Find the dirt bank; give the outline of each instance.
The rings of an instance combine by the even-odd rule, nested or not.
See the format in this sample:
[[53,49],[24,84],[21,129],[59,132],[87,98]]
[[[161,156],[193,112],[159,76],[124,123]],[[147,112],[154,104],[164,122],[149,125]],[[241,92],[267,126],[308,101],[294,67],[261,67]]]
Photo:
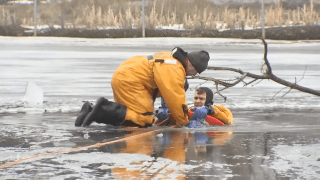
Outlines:
[[[256,39],[261,38],[261,29],[251,30],[228,30],[224,31],[199,29],[193,30],[172,30],[146,29],[145,33],[147,37],[196,37],[229,38]],[[71,29],[46,29],[38,31],[36,35],[41,36],[69,37],[101,38],[134,38],[142,36],[142,31],[139,29],[111,29],[99,30],[77,29]],[[296,26],[294,27],[281,27],[267,28],[265,31],[266,39],[283,40],[313,40],[320,39],[320,26]],[[0,26],[0,36],[32,36],[33,34],[32,30],[16,25],[11,25],[7,26]]]

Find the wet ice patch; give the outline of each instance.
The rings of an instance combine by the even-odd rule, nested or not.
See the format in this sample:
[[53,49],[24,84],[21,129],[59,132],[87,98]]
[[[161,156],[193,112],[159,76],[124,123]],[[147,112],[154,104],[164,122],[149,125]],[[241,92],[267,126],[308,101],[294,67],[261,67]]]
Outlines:
[[274,161],[271,162],[270,167],[271,168],[275,169],[276,172],[285,177],[289,177],[293,179],[320,179],[320,161],[317,160],[320,156],[320,144],[303,145],[297,144],[299,145],[288,146],[290,145],[279,145],[272,148],[272,152],[274,153]]
[[[70,154],[60,154],[53,157],[43,157],[42,159],[26,164],[20,164],[11,168],[7,169],[6,173],[0,171],[0,175],[8,176],[12,175],[16,178],[22,178],[34,177],[35,173],[33,171],[36,169],[40,170],[35,174],[41,179],[49,177],[51,179],[78,178],[84,179],[91,178],[103,178],[118,177],[131,179],[134,178],[155,178],[153,179],[164,178],[175,179],[179,177],[185,177],[186,172],[196,167],[191,165],[186,165],[164,158],[156,158],[142,154],[131,154],[123,153],[115,154],[100,152],[93,152],[87,153]],[[14,174],[15,172],[23,170],[24,174]]]
[[208,177],[208,179],[216,178],[221,179],[227,179],[233,177],[240,176],[234,172],[232,166],[234,166],[229,164],[223,163],[219,163],[208,161],[204,161],[206,162],[200,163],[196,166],[198,166],[196,173],[192,175],[194,175],[198,177]]

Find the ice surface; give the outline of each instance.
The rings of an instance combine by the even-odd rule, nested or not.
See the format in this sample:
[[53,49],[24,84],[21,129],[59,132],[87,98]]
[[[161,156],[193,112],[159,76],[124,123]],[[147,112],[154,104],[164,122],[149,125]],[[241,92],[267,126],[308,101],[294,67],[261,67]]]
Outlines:
[[[176,46],[180,46],[189,51],[195,49],[205,49],[212,55],[208,66],[215,66],[239,68],[245,71],[261,74],[260,68],[262,64],[263,46],[260,40],[248,39],[192,38],[159,38],[105,39],[67,38],[43,37],[23,37],[19,38],[11,37],[0,37],[1,47],[0,75],[2,79],[0,83],[0,112],[27,112],[31,111],[54,112],[74,112],[79,110],[83,101],[88,100],[94,103],[99,96],[104,96],[109,99],[114,99],[110,83],[113,73],[119,64],[129,57],[137,55],[148,55],[158,51],[169,50]],[[320,73],[319,56],[320,41],[285,41],[267,40],[269,47],[268,57],[275,74],[284,79],[293,82],[297,79],[302,86],[320,90],[319,82]],[[263,81],[253,86],[243,87],[242,83],[221,93],[229,98],[225,103],[219,95],[214,96],[216,103],[222,103],[234,109],[241,108],[257,109],[282,108],[296,108],[300,109],[311,108],[315,109],[320,108],[320,101],[318,97],[292,90],[285,98],[280,97],[290,88],[282,90],[273,101],[272,97],[284,87],[271,81]],[[23,108],[23,103],[19,102],[23,98],[26,82],[35,82],[44,90],[43,107],[37,107]],[[215,85],[211,82],[205,82],[201,80],[190,80],[190,88],[187,92],[187,102],[192,104],[192,97],[195,88],[201,85],[215,89]],[[238,75],[234,73],[222,71],[205,71],[201,75],[221,79],[232,79]],[[160,103],[156,101],[156,107]]]
[[320,155],[320,144],[303,145],[294,145],[290,146],[286,145],[279,145],[272,148],[274,155],[274,161],[272,161],[270,167],[274,169],[279,172],[282,176],[287,177],[294,179],[320,179],[320,163],[319,159]]
[[[154,135],[153,143],[155,154],[149,155],[134,153],[119,153],[119,149],[124,148],[123,142],[116,145],[72,153],[47,156],[24,162],[6,169],[0,169],[0,177],[6,179],[98,179],[112,179],[116,177],[110,172],[114,167],[132,171],[143,170],[142,177],[154,177],[154,179],[183,177],[211,179],[276,179],[280,177],[296,179],[319,179],[319,132],[319,117],[320,101],[319,97],[293,90],[285,96],[281,97],[290,89],[285,89],[275,96],[284,86],[270,81],[263,81],[252,86],[238,85],[221,92],[228,98],[226,102],[216,93],[214,99],[216,104],[223,104],[231,109],[235,116],[235,125],[224,127],[213,127],[189,131],[185,128],[180,129],[170,129]],[[127,58],[136,55],[148,55],[158,51],[170,50],[179,45],[186,50],[206,49],[211,55],[210,66],[232,67],[259,74],[262,63],[263,47],[260,40],[201,38],[151,38],[119,39],[100,39],[37,37],[0,37],[0,125],[0,160],[2,164],[22,158],[39,154],[76,147],[90,145],[119,137],[115,128],[95,123],[87,128],[74,128],[74,120],[84,101],[95,102],[98,97],[103,96],[112,100],[111,78],[117,66]],[[289,81],[302,80],[298,83],[320,91],[320,51],[320,41],[284,41],[266,40],[269,46],[268,57],[275,74]],[[182,142],[186,145],[186,164],[180,164],[176,161],[160,156],[164,148],[176,149],[171,138],[185,130],[189,139]],[[192,105],[194,89],[201,85],[215,89],[213,82],[191,79],[186,101]],[[192,138],[195,132],[207,132],[212,133],[226,132],[221,136],[208,137],[214,141],[210,144],[200,144]],[[239,76],[234,73],[208,70],[200,75],[220,79],[231,79]],[[43,102],[42,106],[34,106],[26,107],[21,98],[37,104]],[[203,154],[194,147],[207,148],[207,154]],[[156,101],[155,107],[160,106],[160,101]],[[26,91],[27,82],[35,82],[35,84],[30,83]],[[158,155],[157,160],[153,155]]]

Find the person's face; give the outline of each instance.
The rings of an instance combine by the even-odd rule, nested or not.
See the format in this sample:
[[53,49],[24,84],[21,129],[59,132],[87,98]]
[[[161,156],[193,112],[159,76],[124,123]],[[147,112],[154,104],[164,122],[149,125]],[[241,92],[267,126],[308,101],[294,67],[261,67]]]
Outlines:
[[205,105],[206,97],[206,93],[204,92],[201,94],[197,93],[199,92],[197,90],[194,95],[194,106],[197,107],[201,107]]
[[190,62],[188,59],[188,62],[186,72],[187,77],[188,76],[192,76],[197,74],[198,72],[197,71]]
[[195,149],[196,154],[201,156],[205,156],[207,152],[207,146],[203,145],[202,146],[200,145],[198,146],[196,146]]

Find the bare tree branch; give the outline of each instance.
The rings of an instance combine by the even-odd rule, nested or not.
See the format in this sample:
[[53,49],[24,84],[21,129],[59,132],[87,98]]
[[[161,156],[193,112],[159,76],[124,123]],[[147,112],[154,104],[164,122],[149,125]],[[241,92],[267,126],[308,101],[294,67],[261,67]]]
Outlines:
[[283,97],[289,93],[292,89],[291,87],[288,91],[289,92],[287,92],[283,95],[281,96]]
[[[252,87],[256,85],[257,84],[258,84],[263,81],[263,79],[259,79],[261,80],[253,85],[252,86]],[[258,80],[257,78],[256,80]]]
[[264,75],[258,75],[248,72],[243,72],[242,70],[233,68],[223,67],[216,67],[208,66],[207,69],[210,70],[220,70],[231,71],[236,72],[242,75],[246,73],[247,75],[245,76],[250,77],[256,79],[270,79],[266,76]]
[[[262,40],[264,47],[264,54],[263,59],[266,66],[266,71],[263,75],[259,75],[248,72],[245,72],[240,69],[231,68],[225,67],[207,67],[208,70],[213,70],[220,71],[218,70],[230,71],[238,73],[242,75],[235,80],[231,83],[226,82],[226,80],[220,80],[213,78],[209,77],[193,76],[188,78],[191,79],[201,79],[209,81],[214,81],[216,84],[216,86],[220,84],[221,85],[225,86],[225,88],[221,90],[217,90],[216,94],[217,93],[223,97],[225,97],[220,94],[220,91],[224,90],[224,89],[232,87],[241,82],[243,82],[246,86],[258,80],[258,79],[262,80],[260,82],[265,79],[268,79],[290,88],[290,89],[285,95],[289,93],[291,89],[295,89],[299,91],[311,94],[318,96],[320,96],[320,91],[305,87],[297,84],[300,80],[304,78],[305,71],[302,77],[298,82],[292,83],[283,79],[280,78],[273,74],[271,65],[267,59],[268,47],[266,42],[263,38]],[[244,80],[247,76],[248,77],[255,79],[249,83],[245,83]],[[276,93],[277,94],[283,90],[283,89]]]
[[289,87],[285,87],[283,88],[276,93],[271,99],[273,100],[277,94],[278,94],[283,90]]
[[267,67],[267,72],[265,72],[269,75],[273,74],[272,73],[272,69],[270,64],[267,58],[267,51],[268,53],[267,44],[266,42],[263,38],[262,41],[264,45],[264,58],[263,58],[265,63]]
[[227,98],[228,97],[223,96],[220,92],[220,90],[218,88],[218,83],[214,83],[216,84],[216,91],[217,89],[216,93],[220,95],[220,96],[224,98],[224,102],[226,102]]
[[289,87],[293,89],[299,90],[299,91],[311,94],[318,96],[320,96],[320,91],[309,88],[303,86],[297,85],[299,84],[289,82],[278,77],[272,74],[271,78],[269,79],[273,80],[273,81],[283,85]]
[[237,81],[235,81],[232,83],[228,83],[225,81],[219,80],[214,78],[206,77],[196,76],[192,76],[191,79],[200,79],[209,81],[213,81],[217,84],[224,85],[222,86],[228,87],[232,87],[234,86],[243,80],[247,75],[247,73],[244,73],[241,77],[237,78]]
[[301,79],[297,81],[299,82],[303,79],[306,72],[307,67],[306,65],[305,70],[301,78],[299,78]]

